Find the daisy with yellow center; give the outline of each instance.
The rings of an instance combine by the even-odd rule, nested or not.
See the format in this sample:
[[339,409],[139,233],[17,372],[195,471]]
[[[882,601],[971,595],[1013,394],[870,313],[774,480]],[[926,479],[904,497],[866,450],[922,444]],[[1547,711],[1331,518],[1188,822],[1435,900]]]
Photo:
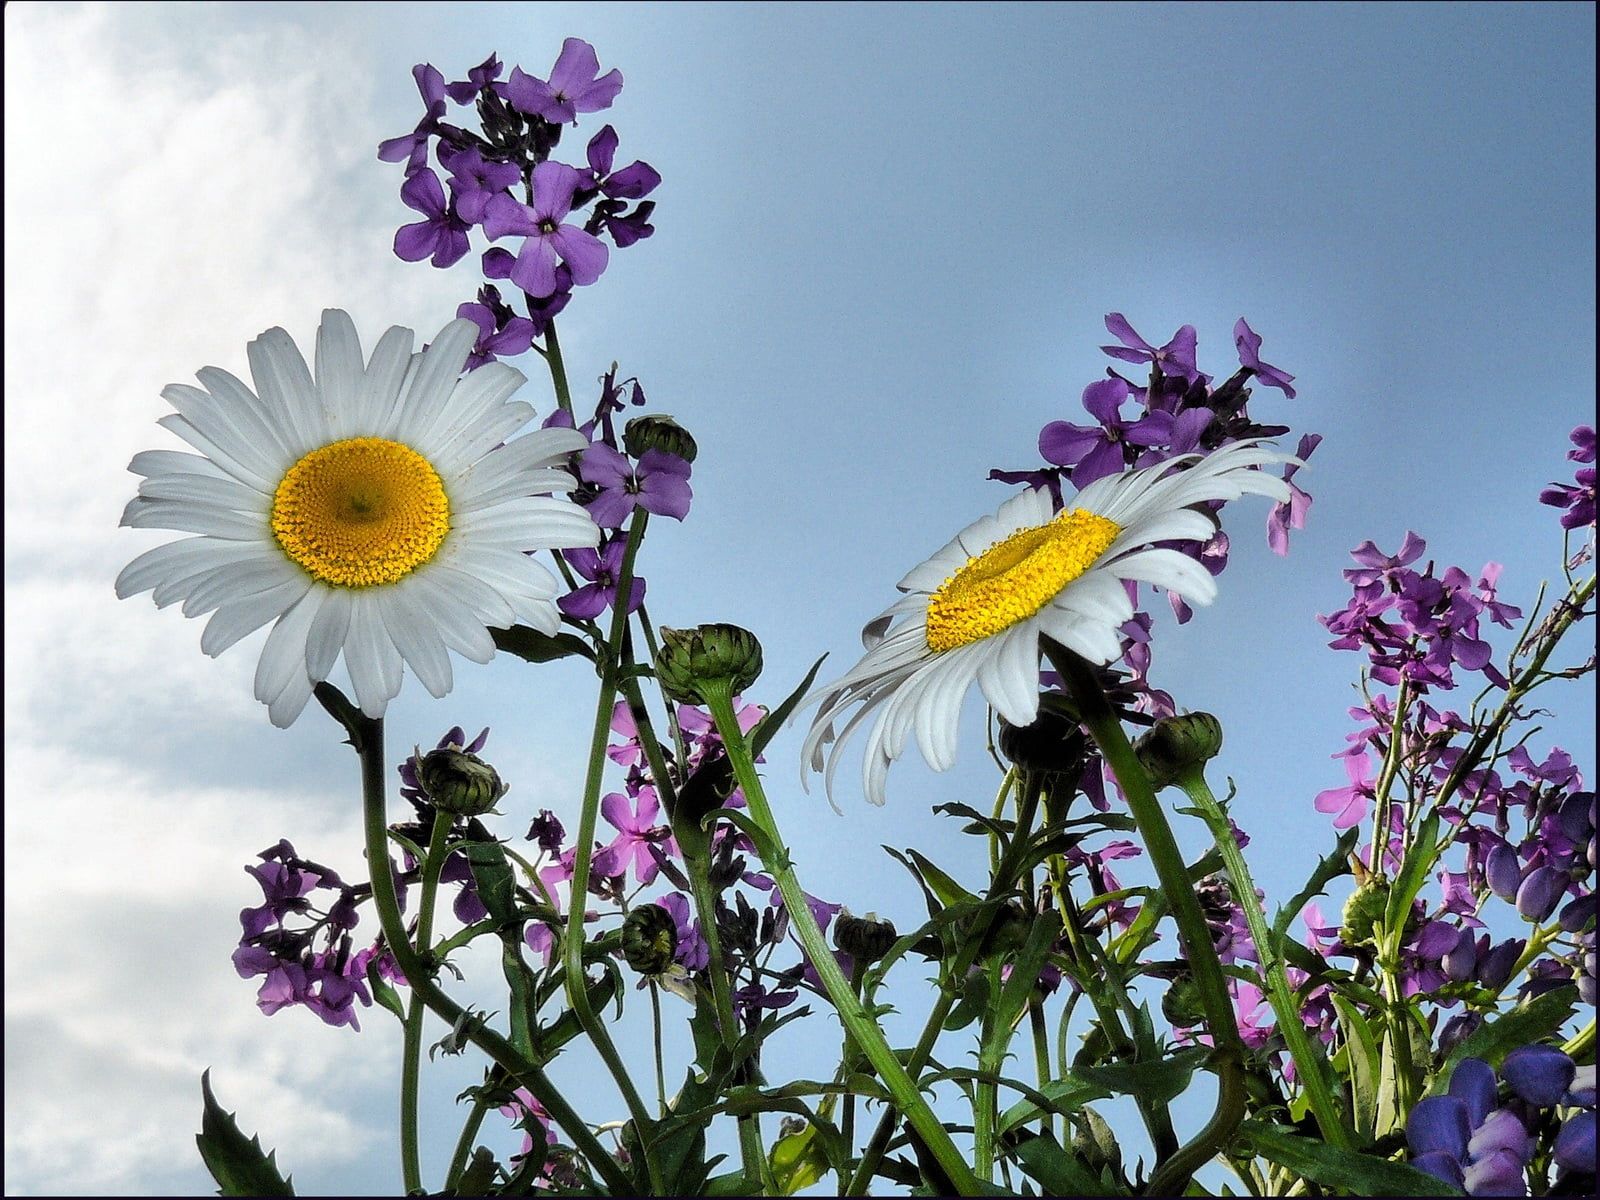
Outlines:
[[809,770],[824,772],[830,797],[842,747],[870,721],[865,750],[864,789],[867,800],[882,805],[888,768],[912,737],[932,769],[944,771],[954,763],[961,701],[975,681],[989,704],[1011,725],[1028,725],[1038,716],[1041,637],[1048,637],[1094,663],[1107,664],[1122,654],[1120,627],[1134,615],[1124,581],[1149,583],[1176,593],[1192,604],[1209,604],[1217,593],[1214,579],[1196,559],[1154,543],[1207,539],[1216,531],[1213,517],[1193,506],[1257,493],[1285,503],[1290,493],[1282,480],[1257,468],[1295,460],[1256,441],[1240,441],[1204,456],[1192,454],[1092,482],[1057,514],[1047,488],[1028,489],[1010,498],[995,515],[976,521],[898,583],[904,596],[865,627],[866,655],[842,677],[817,689],[805,702],[819,706],[802,752]]
[[200,644],[212,656],[273,621],[258,664],[254,691],[278,726],[290,725],[342,655],[362,712],[377,718],[400,689],[406,664],[436,698],[452,687],[451,650],[479,663],[495,654],[490,629],[522,624],[553,634],[559,626],[557,579],[525,552],[596,546],[600,533],[583,509],[561,495],[576,485],[564,462],[588,441],[572,429],[547,429],[514,438],[534,414],[530,405],[510,398],[525,378],[498,361],[460,375],[479,330],[470,320],[453,321],[422,354],[412,354],[412,331],[391,327],[365,361],[353,324],[344,312],[324,312],[312,371],[284,330],[270,329],[247,348],[255,391],[226,371],[207,367],[197,374],[203,389],[173,384],[162,393],[177,411],[160,422],[200,453],[153,450],[136,455],[129,469],[144,478],[122,517],[127,526],[180,530],[195,536],[157,546],[136,558],[116,580],[119,597],[151,590],[158,607],[181,601],[185,616],[210,614]]

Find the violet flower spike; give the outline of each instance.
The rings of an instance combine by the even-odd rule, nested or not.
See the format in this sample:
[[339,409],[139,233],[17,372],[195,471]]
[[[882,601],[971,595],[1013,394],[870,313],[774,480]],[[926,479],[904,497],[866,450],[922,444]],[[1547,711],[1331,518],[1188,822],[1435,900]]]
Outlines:
[[505,86],[505,95],[512,105],[523,112],[559,125],[575,121],[577,114],[600,111],[610,107],[623,85],[622,73],[615,69],[599,77],[599,61],[593,46],[578,38],[567,38],[546,82],[514,68]]

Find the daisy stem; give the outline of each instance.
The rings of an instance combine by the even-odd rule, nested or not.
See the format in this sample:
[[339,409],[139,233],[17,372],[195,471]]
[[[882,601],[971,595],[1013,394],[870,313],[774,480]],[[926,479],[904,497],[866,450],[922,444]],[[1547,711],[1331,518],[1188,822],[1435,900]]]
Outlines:
[[[570,1006],[610,1072],[629,1111],[646,1161],[652,1192],[660,1194],[662,1187],[659,1168],[649,1137],[651,1118],[606,1028],[589,1001],[583,959],[585,911],[606,750],[616,695],[622,646],[627,623],[626,604],[616,604],[613,610],[598,698],[579,827],[575,839],[567,928],[561,943],[566,989]],[[640,509],[633,514],[618,579],[617,597],[630,595],[634,561],[647,524],[648,513]],[[552,326],[548,334],[553,350],[556,345]]]
[[557,402],[562,411],[570,416],[574,413],[566,371],[553,317],[546,325],[545,342],[545,357],[551,376]]
[[1249,869],[1230,826],[1229,820],[1206,782],[1199,767],[1191,767],[1174,780],[1187,795],[1210,830],[1232,884],[1235,901],[1243,911],[1268,984],[1267,994],[1300,1082],[1326,1142],[1340,1149],[1350,1149],[1349,1138],[1328,1084],[1324,1059],[1308,1038],[1279,947],[1279,941],[1268,928]]
[[[403,1182],[408,1193],[421,1188],[418,1100],[423,1019],[426,1007],[421,998],[413,994],[404,1024],[401,1093],[400,1097],[401,1119],[400,1138]],[[445,846],[452,822],[447,814],[436,810],[423,870],[416,943],[426,953],[431,943],[433,917],[440,875],[445,857]]]
[[1217,1154],[1235,1133],[1245,1113],[1244,1050],[1236,1024],[1224,973],[1180,849],[1144,770],[1140,766],[1119,719],[1086,660],[1045,638],[1044,650],[1070,692],[1082,720],[1116,778],[1140,832],[1175,921],[1214,1044],[1211,1065],[1219,1077],[1215,1113],[1205,1127],[1158,1168],[1144,1191],[1148,1196],[1182,1195],[1195,1171]]
[[414,997],[487,1055],[545,1106],[555,1122],[616,1195],[628,1195],[635,1189],[633,1183],[539,1066],[527,1059],[512,1044],[448,997],[433,979],[431,964],[418,954],[407,935],[389,865],[385,767],[382,718],[367,718],[341,697],[344,715],[336,714],[349,733],[361,762],[365,845],[374,904],[386,942]]
[[765,868],[778,885],[791,926],[846,1029],[891,1092],[895,1102],[960,1195],[979,1195],[984,1189],[875,1022],[855,994],[824,939],[799,884],[732,705],[731,685],[725,680],[719,685],[701,682],[701,697],[713,718],[747,802],[749,815],[765,837],[755,840]]

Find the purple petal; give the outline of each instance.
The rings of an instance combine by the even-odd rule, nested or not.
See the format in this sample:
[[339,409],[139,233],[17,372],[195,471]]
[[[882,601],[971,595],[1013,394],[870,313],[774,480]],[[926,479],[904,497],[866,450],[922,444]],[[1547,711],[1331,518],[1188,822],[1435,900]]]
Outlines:
[[588,164],[598,177],[603,178],[610,174],[619,140],[617,133],[611,125],[607,124],[588,143],[586,154]]
[[[1148,361],[1156,349],[1135,332],[1122,313],[1113,312],[1105,316],[1105,325],[1107,330],[1127,347],[1146,352],[1124,360],[1126,361]],[[1107,353],[1117,357],[1122,357],[1110,348],[1102,347]]]
[[445,82],[441,73],[430,64],[420,63],[413,67],[413,76],[422,97],[429,108],[442,103],[445,95]]
[[626,832],[634,831],[637,827],[628,799],[623,793],[611,793],[602,798],[600,809],[601,814],[613,827]]
[[1464,1169],[1463,1186],[1470,1196],[1520,1196],[1528,1194],[1524,1170],[1525,1163],[1515,1154],[1507,1150],[1495,1150]]
[[523,72],[520,67],[514,67],[505,85],[505,96],[512,106],[525,114],[543,116],[554,102],[554,92],[546,82]]
[[1433,1151],[1414,1158],[1410,1165],[1441,1180],[1457,1188],[1462,1188],[1464,1183],[1464,1174],[1459,1158],[1444,1151]]
[[1462,1060],[1455,1069],[1451,1077],[1448,1094],[1459,1099],[1465,1104],[1470,1125],[1474,1127],[1480,1125],[1494,1108],[1496,1095],[1496,1084],[1494,1071],[1485,1060],[1470,1057]]
[[604,612],[611,600],[615,589],[598,583],[591,583],[581,587],[569,594],[558,598],[557,605],[563,613],[576,619],[594,619]]
[[443,217],[445,210],[445,198],[442,186],[436,174],[430,169],[424,169],[410,176],[401,187],[400,194],[402,201],[414,210],[436,218]]
[[511,280],[534,298],[548,296],[556,291],[556,269],[558,258],[555,248],[548,237],[530,236],[524,242],[510,273]]
[[440,227],[433,221],[429,220],[404,226],[397,230],[393,245],[395,255],[408,262],[420,261],[434,255],[440,246]]
[[485,236],[494,241],[504,236],[531,236],[537,234],[538,226],[533,210],[508,194],[499,194],[486,201],[482,224]]
[[1572,1059],[1560,1050],[1539,1043],[1513,1049],[1501,1065],[1501,1075],[1519,1097],[1538,1108],[1551,1107],[1559,1103],[1576,1075],[1576,1067]]
[[604,529],[619,529],[626,523],[637,505],[636,497],[619,486],[602,491],[587,507],[588,513],[598,526]]
[[1116,442],[1103,440],[1077,464],[1072,473],[1073,486],[1080,490],[1095,480],[1120,473],[1125,467],[1122,445]]
[[611,105],[623,86],[623,77],[619,69],[615,69],[598,78],[572,95],[573,105],[577,112],[594,112],[603,110]]
[[1467,1108],[1464,1102],[1454,1096],[1437,1096],[1423,1099],[1414,1106],[1407,1122],[1406,1134],[1412,1153],[1419,1156],[1440,1150],[1458,1159],[1464,1156],[1470,1135]]
[[579,464],[579,475],[582,480],[606,488],[620,488],[632,479],[633,473],[630,463],[619,451],[602,443],[595,443],[583,452]]
[[551,237],[552,242],[572,272],[573,284],[582,286],[594,283],[607,267],[609,253],[607,247],[597,238],[576,225],[562,225]]
[[661,472],[642,478],[638,500],[639,505],[655,514],[682,520],[688,513],[692,497],[691,487],[684,477]]
[[1554,1158],[1559,1165],[1568,1171],[1594,1174],[1596,1169],[1596,1114],[1593,1110],[1574,1114],[1563,1123],[1554,1145]]
[[535,167],[531,176],[534,211],[537,220],[560,222],[571,210],[574,193],[583,180],[576,169],[564,163],[548,160]]
[[599,63],[596,51],[590,44],[576,37],[569,37],[564,40],[562,48],[550,74],[549,85],[553,91],[564,93],[570,97],[593,81],[599,70]]
[[1119,376],[1095,382],[1086,387],[1082,395],[1082,404],[1102,425],[1113,426],[1119,422],[1119,408],[1131,392],[1128,383]]
[[680,456],[658,448],[647,449],[640,458],[638,472],[641,478],[653,475],[677,476],[686,479],[691,475],[692,469],[691,464]]
[[1080,426],[1063,421],[1052,421],[1041,430],[1038,442],[1039,451],[1047,461],[1060,466],[1073,466],[1098,445],[1106,440],[1105,432],[1101,428],[1093,426]]
[[601,190],[609,197],[621,199],[639,199],[649,194],[661,183],[662,177],[653,167],[642,161],[635,162],[619,170],[603,181]]

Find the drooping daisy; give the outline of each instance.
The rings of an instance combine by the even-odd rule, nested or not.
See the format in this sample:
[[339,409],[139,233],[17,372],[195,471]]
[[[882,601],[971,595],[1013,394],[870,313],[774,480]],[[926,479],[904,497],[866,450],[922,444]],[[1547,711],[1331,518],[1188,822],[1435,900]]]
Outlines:
[[291,724],[342,653],[362,712],[377,718],[400,689],[405,663],[436,698],[453,684],[449,649],[482,664],[496,651],[489,629],[524,624],[551,634],[559,628],[557,579],[524,551],[594,547],[600,532],[582,508],[560,495],[576,484],[561,464],[588,441],[576,431],[552,428],[509,440],[534,414],[528,403],[509,399],[525,376],[497,361],[460,376],[479,330],[469,319],[450,322],[424,353],[413,355],[413,332],[389,328],[366,363],[349,315],[327,309],[318,332],[314,376],[287,332],[275,327],[248,345],[255,392],[227,371],[206,367],[196,375],[205,390],[175,383],[162,393],[178,412],[159,421],[200,453],[150,450],[136,455],[129,469],[144,478],[121,523],[195,534],[144,552],[125,568],[115,584],[120,597],[151,591],[158,607],[180,601],[187,617],[212,613],[200,640],[211,657],[274,620],[259,661],[253,691],[280,728]]
[[896,585],[906,595],[864,627],[866,654],[846,675],[817,689],[806,702],[820,704],[802,751],[803,763],[825,775],[830,796],[843,745],[874,716],[865,750],[864,787],[867,800],[882,805],[888,766],[901,755],[911,734],[931,768],[942,771],[953,765],[961,700],[975,679],[988,703],[1011,725],[1028,725],[1038,716],[1040,637],[1048,637],[1096,664],[1110,663],[1121,654],[1120,626],[1134,615],[1123,580],[1159,585],[1198,605],[1215,598],[1216,583],[1200,562],[1155,542],[1210,538],[1215,531],[1213,517],[1190,506],[1257,493],[1282,501],[1289,495],[1284,481],[1254,467],[1294,460],[1255,441],[1241,441],[1206,455],[1186,454],[1155,466],[1096,479],[1056,514],[1048,488],[1025,489],[967,528]]

